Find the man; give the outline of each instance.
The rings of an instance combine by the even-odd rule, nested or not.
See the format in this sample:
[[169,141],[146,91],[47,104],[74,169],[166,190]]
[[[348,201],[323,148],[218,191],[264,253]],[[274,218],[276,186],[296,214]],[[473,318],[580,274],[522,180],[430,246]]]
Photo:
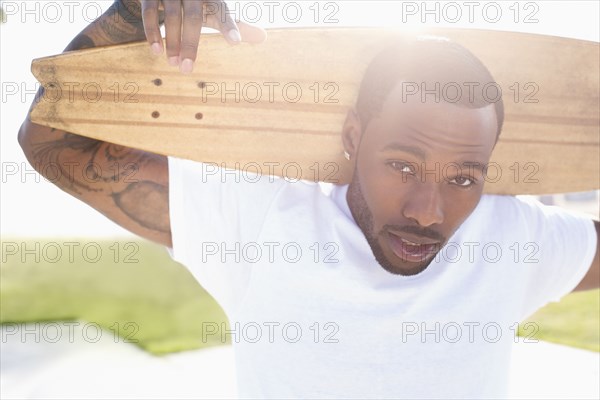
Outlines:
[[[598,222],[506,196],[482,196],[484,169],[472,167],[487,164],[503,124],[502,102],[489,103],[482,95],[453,104],[404,99],[401,82],[492,81],[488,71],[474,56],[456,44],[432,39],[400,44],[381,53],[367,70],[355,108],[350,110],[341,132],[348,162],[355,164],[355,174],[350,185],[332,187],[327,193],[322,185],[265,177],[241,180],[207,174],[203,164],[155,155],[62,132],[25,121],[18,138],[31,164],[41,172],[48,163],[85,167],[90,161],[104,165],[136,163],[135,182],[108,176],[91,184],[77,178],[83,171],[65,168],[58,186],[87,203],[132,232],[171,248],[175,259],[184,264],[223,307],[232,325],[229,334],[235,347],[240,396],[255,398],[496,398],[505,396],[511,345],[519,322],[538,308],[572,291],[599,287]],[[141,13],[136,1],[117,0],[109,10],[74,39],[67,50],[145,39],[156,54],[165,53],[173,67],[184,73],[192,72],[202,19],[201,1],[163,1],[167,45],[163,48],[158,29],[161,13],[159,1],[142,1]],[[264,40],[264,32],[242,23],[208,16],[207,24],[220,30],[230,43]],[[444,176],[428,173],[436,165],[461,165]],[[215,325],[207,324],[207,334],[214,334]]]

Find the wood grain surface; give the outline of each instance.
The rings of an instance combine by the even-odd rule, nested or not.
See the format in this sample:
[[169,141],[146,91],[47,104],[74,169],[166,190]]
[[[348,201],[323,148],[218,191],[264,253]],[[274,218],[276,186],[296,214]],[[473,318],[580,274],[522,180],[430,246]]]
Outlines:
[[[347,111],[355,102],[362,75],[375,53],[407,33],[398,30],[376,28],[271,29],[264,44],[229,46],[219,34],[203,34],[194,73],[186,76],[167,64],[165,56],[153,56],[146,42],[84,50],[33,60],[32,72],[46,89],[30,116],[34,122],[90,137],[166,155],[214,163],[232,168],[309,180],[347,183],[352,177],[351,164],[344,159],[340,133]],[[600,188],[599,43],[548,36],[498,31],[438,29],[423,33],[444,36],[463,44],[486,64],[502,91],[505,104],[505,125],[489,166],[485,189],[487,193],[510,194],[535,194],[586,191]]]

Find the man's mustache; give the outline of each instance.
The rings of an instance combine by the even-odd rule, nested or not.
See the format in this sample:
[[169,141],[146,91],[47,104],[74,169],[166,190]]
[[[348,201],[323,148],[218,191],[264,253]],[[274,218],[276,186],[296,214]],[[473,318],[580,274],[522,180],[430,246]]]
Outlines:
[[443,235],[436,231],[430,228],[425,228],[414,226],[407,226],[387,224],[382,227],[382,233],[388,230],[396,232],[402,232],[434,240],[443,243],[447,240]]

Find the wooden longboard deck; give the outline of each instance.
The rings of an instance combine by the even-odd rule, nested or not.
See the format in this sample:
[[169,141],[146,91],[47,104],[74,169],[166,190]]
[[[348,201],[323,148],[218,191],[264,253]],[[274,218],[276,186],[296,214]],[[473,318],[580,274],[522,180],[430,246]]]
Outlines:
[[[203,34],[194,73],[186,76],[168,64],[164,56],[152,55],[146,42],[84,50],[33,60],[32,72],[45,88],[45,93],[31,113],[33,122],[102,140],[166,155],[219,164],[232,168],[317,181],[349,182],[352,175],[351,164],[344,159],[340,133],[348,108],[354,105],[363,73],[373,56],[406,32],[377,28],[269,29],[267,42],[257,45],[243,44],[230,47],[219,34]],[[481,30],[437,29],[423,33],[448,37],[464,45],[486,64],[502,90],[506,114],[503,132],[494,152],[485,187],[487,193],[510,194],[536,194],[596,190],[600,187],[599,43],[539,35]]]

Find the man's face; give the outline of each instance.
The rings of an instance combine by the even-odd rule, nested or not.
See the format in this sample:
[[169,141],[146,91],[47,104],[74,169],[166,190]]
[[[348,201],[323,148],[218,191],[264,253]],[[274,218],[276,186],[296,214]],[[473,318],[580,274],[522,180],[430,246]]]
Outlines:
[[413,275],[423,271],[447,241],[478,204],[482,193],[484,180],[484,167],[489,161],[496,137],[497,121],[493,104],[476,110],[433,100],[423,103],[418,95],[402,98],[401,87],[399,83],[390,93],[379,114],[370,120],[353,155],[356,166],[347,197],[350,209],[371,247],[376,259],[383,268],[394,274]]

